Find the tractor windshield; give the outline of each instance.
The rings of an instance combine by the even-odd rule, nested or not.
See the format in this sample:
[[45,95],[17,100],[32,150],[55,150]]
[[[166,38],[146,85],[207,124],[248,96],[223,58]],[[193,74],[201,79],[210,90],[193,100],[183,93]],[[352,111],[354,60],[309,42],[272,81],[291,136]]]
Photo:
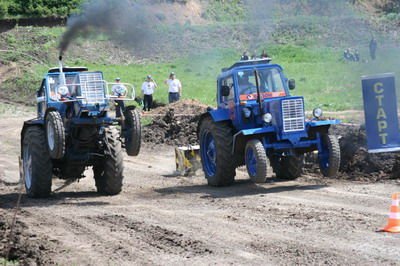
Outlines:
[[[60,100],[61,97],[64,92],[62,92],[58,90],[60,85],[60,79],[58,74],[54,75],[50,75],[48,78],[48,83],[50,95],[50,98],[55,101]],[[79,79],[77,74],[65,74],[66,88],[68,88],[68,92],[65,92],[65,96],[77,96],[77,92]]]
[[[281,75],[279,70],[275,68],[257,69],[258,80],[261,94],[261,98],[265,98],[280,97],[286,96],[285,90]],[[246,70],[244,71],[239,71],[237,74],[239,89],[240,96],[240,100],[253,100],[257,99],[257,92],[255,70]]]

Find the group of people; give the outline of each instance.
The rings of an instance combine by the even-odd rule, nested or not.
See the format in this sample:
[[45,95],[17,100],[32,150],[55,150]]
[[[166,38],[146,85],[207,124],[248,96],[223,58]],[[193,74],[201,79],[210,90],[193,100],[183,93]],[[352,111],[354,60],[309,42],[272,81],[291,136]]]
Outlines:
[[[158,86],[156,82],[151,75],[147,75],[147,76],[141,87],[141,91],[143,102],[143,111],[150,111],[153,106],[153,95],[155,91]],[[182,85],[179,79],[177,79],[175,73],[171,72],[168,79],[163,82],[168,86],[168,94],[169,104],[174,102],[179,101],[182,94]],[[115,83],[112,89],[113,94],[117,96],[123,96],[123,91],[128,91],[122,83],[120,78],[116,78]],[[120,116],[119,112],[121,108],[124,109],[124,101],[115,101],[120,106],[117,109],[117,116]]]
[[349,49],[345,49],[343,56],[344,60],[347,61],[358,62],[360,61],[360,57],[359,53],[357,49],[355,49],[347,48]]
[[259,59],[264,59],[269,58],[269,56],[264,49],[259,57],[257,54],[257,51],[253,51],[255,52],[250,56],[249,57],[248,51],[245,51],[241,57],[240,60],[243,61]]
[[[346,48],[343,54],[343,59],[346,61],[358,62],[361,61],[360,55],[357,49],[353,49],[349,48],[347,50]],[[371,60],[375,60],[376,58],[376,52],[378,48],[378,46],[377,42],[374,37],[372,37],[369,43],[369,51]],[[368,60],[364,60],[365,62]]]

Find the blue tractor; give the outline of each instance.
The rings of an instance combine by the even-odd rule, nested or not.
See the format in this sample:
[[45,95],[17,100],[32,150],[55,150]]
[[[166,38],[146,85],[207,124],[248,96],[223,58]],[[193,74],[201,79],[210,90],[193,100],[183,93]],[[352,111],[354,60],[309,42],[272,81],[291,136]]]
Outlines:
[[[121,192],[123,178],[123,148],[131,157],[139,154],[141,142],[141,132],[140,115],[134,106],[125,106],[125,102],[135,99],[135,93],[132,85],[118,82],[114,83],[108,83],[104,81],[102,72],[90,72],[84,67],[64,67],[60,57],[60,66],[49,70],[45,76],[37,93],[37,118],[25,121],[21,134],[21,173],[24,179],[27,194],[31,197],[45,197],[50,196],[53,176],[70,181],[81,179],[86,168],[92,165],[97,192],[112,196]],[[116,115],[110,115],[112,103],[116,104]]]
[[227,186],[234,182],[237,167],[245,165],[251,179],[257,183],[266,182],[268,165],[270,165],[278,178],[293,180],[302,174],[305,153],[318,151],[318,159],[321,173],[328,178],[336,175],[339,169],[340,161],[340,149],[337,136],[329,134],[330,125],[339,124],[339,120],[323,120],[321,108],[314,109],[312,119],[306,119],[303,97],[295,96],[290,96],[290,90],[295,89],[295,81],[286,78],[280,65],[271,63],[271,59],[262,59],[238,62],[229,68],[223,69],[217,80],[217,108],[209,110],[201,116],[198,127],[198,134],[202,166],[209,185],[214,186]]

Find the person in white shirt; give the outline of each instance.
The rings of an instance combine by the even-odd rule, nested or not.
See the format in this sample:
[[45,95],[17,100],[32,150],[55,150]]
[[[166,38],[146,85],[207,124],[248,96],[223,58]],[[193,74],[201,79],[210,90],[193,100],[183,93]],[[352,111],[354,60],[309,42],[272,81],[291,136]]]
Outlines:
[[180,98],[182,94],[182,87],[181,83],[177,78],[176,80],[176,76],[174,72],[171,72],[169,79],[165,80],[165,85],[166,83],[169,87],[169,103],[173,103],[174,102],[179,101]]
[[150,111],[152,107],[153,101],[153,94],[157,86],[156,82],[152,79],[151,75],[148,75],[145,82],[142,85],[142,89],[141,87],[143,97],[144,105],[143,111]]

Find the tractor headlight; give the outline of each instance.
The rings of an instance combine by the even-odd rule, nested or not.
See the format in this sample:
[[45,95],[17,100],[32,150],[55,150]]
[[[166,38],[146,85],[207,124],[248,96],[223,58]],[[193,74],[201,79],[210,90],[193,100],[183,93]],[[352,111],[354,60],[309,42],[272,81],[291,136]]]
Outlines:
[[322,117],[323,113],[322,109],[320,108],[315,108],[313,111],[313,116],[318,119],[318,118]]
[[262,117],[264,122],[268,124],[269,123],[271,123],[273,116],[272,118],[272,114],[268,113],[267,113],[262,116],[264,117]]
[[246,107],[242,109],[243,114],[245,118],[250,118],[251,116],[251,110],[248,108]]
[[65,86],[61,86],[59,87],[58,88],[58,93],[62,96],[64,97],[68,95],[69,91],[67,87]]

